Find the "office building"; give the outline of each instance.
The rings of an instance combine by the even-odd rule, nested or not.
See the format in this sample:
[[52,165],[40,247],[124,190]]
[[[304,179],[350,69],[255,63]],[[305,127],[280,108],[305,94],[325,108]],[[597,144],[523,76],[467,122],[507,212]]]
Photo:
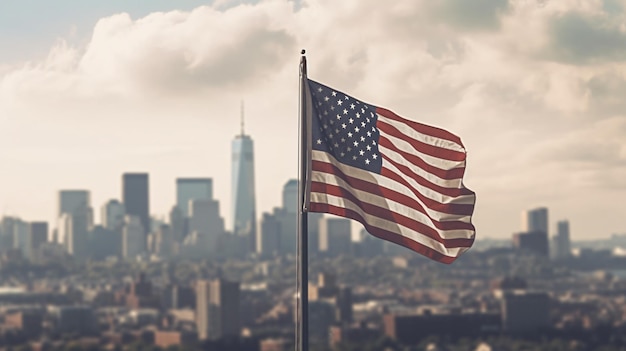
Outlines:
[[507,291],[504,295],[501,301],[502,321],[504,330],[514,333],[520,333],[535,332],[547,329],[550,324],[550,299],[547,293],[539,292],[517,291]]
[[351,247],[351,225],[350,220],[341,218],[329,217],[324,217],[319,220],[319,251],[332,257],[342,254],[346,254],[350,253]]
[[174,252],[173,248],[174,246],[174,242],[172,234],[171,226],[167,225],[160,225],[158,229],[154,232],[154,252],[157,256],[165,258],[172,256]]
[[125,205],[119,201],[115,199],[111,199],[106,203],[102,206],[101,213],[101,222],[103,227],[110,230],[120,230],[124,223],[124,217],[126,214]]
[[139,255],[145,254],[146,246],[146,240],[145,231],[139,217],[131,215],[127,215],[125,218],[125,222],[122,231],[122,257],[128,260],[134,260]]
[[224,232],[224,222],[219,212],[219,202],[212,200],[197,200],[189,200],[189,210],[190,216],[188,220],[188,228],[190,233],[193,233],[204,238],[205,249],[211,253],[215,253],[219,250],[218,243],[220,237]]
[[532,232],[526,232],[518,233],[514,234],[513,239],[513,244],[514,248],[520,251],[534,254],[547,257],[549,256],[549,251],[548,236],[546,232],[540,231],[534,231]]
[[283,208],[286,212],[294,214],[298,213],[298,179],[291,179],[283,186],[282,201]]
[[523,212],[522,217],[522,231],[527,232],[541,232],[548,233],[548,209],[544,207],[533,209]]
[[256,230],[256,205],[255,190],[254,161],[253,142],[250,136],[245,135],[243,127],[243,109],[242,111],[242,127],[241,134],[236,137],[232,143],[232,216],[233,232],[235,235],[245,237],[249,243],[248,252],[253,252],[255,248]]
[[104,260],[110,257],[120,257],[122,250],[122,229],[116,230],[108,229],[101,225],[97,225],[92,228],[89,235],[90,239],[89,245],[91,258],[94,260]]
[[189,208],[190,200],[213,200],[213,182],[211,178],[178,178],[176,181],[176,191],[177,201],[176,203],[181,212],[185,216],[190,216]]
[[59,223],[58,230],[60,243],[65,247],[66,251],[77,259],[81,260],[89,258],[89,251],[88,234],[91,229],[93,221],[93,214],[91,208],[82,207],[71,213],[63,213],[59,219]]
[[570,238],[569,223],[566,219],[557,223],[557,234],[554,239],[555,253],[555,258],[559,260],[566,259],[571,256],[571,245]]
[[[280,222],[275,214],[267,213],[263,213],[261,221],[261,227],[257,234],[256,246],[257,244],[256,252],[262,257],[270,257],[279,254],[280,242]],[[279,209],[275,209],[276,212]]]
[[196,289],[196,322],[199,339],[217,339],[232,336],[238,336],[240,332],[240,313],[239,309],[240,303],[240,290],[239,283],[227,281],[223,279],[217,279],[209,281],[203,280],[197,282]]
[[29,254],[30,254],[29,224],[21,220],[17,219],[14,223],[13,230],[13,248],[19,250],[24,258],[30,258]]
[[48,241],[48,222],[30,222],[29,225],[29,239],[28,237],[29,245],[29,250],[28,257],[32,259],[34,258],[40,247]]
[[59,193],[59,207],[58,216],[60,216],[64,213],[68,213],[72,214],[78,210],[81,210],[85,208],[90,207],[90,195],[89,191],[85,190],[60,190]]
[[125,173],[122,177],[122,201],[125,207],[127,215],[135,216],[139,218],[145,235],[150,232],[151,228],[149,201],[149,177],[147,173]]

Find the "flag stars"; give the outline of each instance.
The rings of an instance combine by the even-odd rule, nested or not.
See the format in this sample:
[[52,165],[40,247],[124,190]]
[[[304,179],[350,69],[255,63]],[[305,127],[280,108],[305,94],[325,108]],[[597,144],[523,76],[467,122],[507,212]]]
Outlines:
[[342,124],[342,128],[345,129],[347,128],[347,126],[344,122],[344,124]]
[[332,91],[331,95],[334,97],[338,94],[334,91]]
[[343,101],[341,100],[337,100],[337,105],[341,106],[343,103]]
[[322,144],[322,140],[320,139],[318,139],[317,142],[318,145],[321,145]]
[[351,124],[355,121],[351,118],[349,120],[350,125]]
[[359,151],[360,156],[362,156],[366,153],[362,150]]
[[324,99],[324,101],[328,101],[331,99],[327,96],[325,96]]
[[343,112],[344,115],[347,115],[348,114],[348,110],[346,109],[344,109]]
[[368,138],[369,137],[371,137],[371,133],[369,130],[367,133]]
[[365,162],[368,166],[370,164],[370,160],[368,159],[366,159]]
[[355,127],[355,129],[354,129],[357,134],[360,130],[360,128],[359,127]]
[[365,141],[365,137],[361,136],[360,138],[361,142],[364,142]]
[[359,143],[358,141],[354,141],[353,144],[355,147],[358,147]]
[[378,155],[377,154],[373,154],[372,157],[375,161],[378,157]]
[[355,108],[355,104],[351,104],[350,107],[353,111]]
[[369,145],[366,146],[367,151],[371,151],[371,146]]
[[324,90],[320,87],[318,87],[318,92],[322,93],[321,92]]

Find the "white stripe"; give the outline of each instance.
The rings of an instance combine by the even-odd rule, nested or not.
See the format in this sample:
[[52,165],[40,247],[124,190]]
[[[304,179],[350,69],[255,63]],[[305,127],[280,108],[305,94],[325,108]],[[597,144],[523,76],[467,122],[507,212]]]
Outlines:
[[446,256],[452,257],[456,257],[469,248],[447,248],[441,243],[429,237],[397,223],[380,218],[366,213],[359,207],[348,199],[338,197],[323,193],[311,192],[311,202],[314,203],[328,204],[334,206],[351,210],[361,215],[365,220],[368,225],[398,234],[432,249]]
[[[438,202],[447,204],[451,203],[466,204],[474,204],[474,196],[468,195],[453,197],[441,194],[433,190],[418,184],[414,180],[406,179],[413,188],[411,189],[404,185],[394,180],[376,173],[371,172],[355,167],[349,166],[338,161],[331,155],[323,151],[312,150],[312,159],[316,161],[320,161],[333,164],[345,173],[355,178],[379,185],[381,186],[412,197],[428,210],[434,211],[428,215],[434,218],[447,216],[446,214],[433,210],[427,206],[418,198],[413,193],[414,190],[428,198]],[[388,163],[383,160],[383,166],[399,175],[403,174]],[[441,213],[441,215],[436,214]]]
[[400,154],[395,151],[379,145],[379,150],[381,154],[383,154],[395,162],[403,165],[409,168],[413,172],[418,175],[432,183],[439,186],[447,188],[454,188],[458,189],[461,185],[462,179],[460,178],[451,179],[447,180],[439,177],[427,171],[422,168],[415,165],[407,160]]
[[443,158],[436,157],[423,153],[413,147],[409,142],[405,140],[386,133],[380,130],[380,136],[386,138],[399,150],[412,155],[422,160],[426,163],[434,167],[444,170],[463,167],[465,166],[465,161],[456,161],[450,160]]
[[462,152],[466,151],[463,146],[456,143],[456,142],[440,138],[430,135],[419,132],[407,124],[386,117],[382,115],[377,113],[378,120],[394,127],[407,136],[415,140],[437,147],[443,148],[454,151]]
[[[443,204],[475,204],[475,195],[462,195],[454,197],[442,194],[427,187],[421,185],[412,178],[405,175],[396,166],[385,160],[382,161],[382,167],[387,169],[387,170],[396,174],[401,177],[416,191],[422,194],[430,199]],[[398,184],[403,187],[410,190],[411,189],[393,180],[394,184]],[[382,178],[389,179],[384,177]]]
[[[455,239],[459,238],[468,239],[474,237],[474,231],[462,229],[448,230],[442,230],[437,228],[433,223],[433,219],[421,212],[396,201],[368,192],[356,189],[352,187],[339,177],[327,173],[312,171],[312,181],[332,185],[337,186],[349,192],[356,198],[363,202],[382,208],[388,209],[390,211],[412,219],[429,227],[436,231],[440,238],[447,239]],[[459,216],[458,221],[470,223],[470,216]]]

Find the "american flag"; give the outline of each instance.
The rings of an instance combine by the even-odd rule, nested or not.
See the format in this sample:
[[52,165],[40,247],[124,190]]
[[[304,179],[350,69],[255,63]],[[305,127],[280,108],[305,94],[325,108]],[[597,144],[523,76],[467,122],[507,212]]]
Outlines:
[[309,211],[329,213],[361,222],[370,234],[406,247],[439,262],[450,263],[472,246],[476,230],[471,222],[475,201],[475,194],[464,186],[462,180],[465,171],[466,151],[459,137],[444,130],[405,119],[388,110],[365,103],[339,91],[308,79],[307,94],[307,118],[312,123]]

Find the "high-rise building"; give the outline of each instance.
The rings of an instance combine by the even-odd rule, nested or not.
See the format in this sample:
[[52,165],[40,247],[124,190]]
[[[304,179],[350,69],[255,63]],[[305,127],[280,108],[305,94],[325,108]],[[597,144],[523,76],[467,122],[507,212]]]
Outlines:
[[90,206],[90,195],[89,191],[85,190],[60,190],[59,193],[59,207],[58,216],[60,216],[64,213],[73,213],[79,210]]
[[179,208],[184,216],[190,216],[189,209],[190,200],[213,200],[213,182],[211,178],[178,178],[176,181],[177,203],[178,208]]
[[283,186],[283,208],[289,213],[297,213],[298,211],[298,179],[291,179]]
[[29,224],[19,219],[15,221],[13,229],[13,244],[14,249],[18,249],[22,254],[25,258],[30,258],[30,245],[29,228]]
[[101,222],[103,227],[109,230],[120,230],[124,223],[124,217],[126,214],[125,205],[119,201],[115,199],[111,199],[106,203],[102,206],[101,213]]
[[242,110],[242,125],[241,134],[234,139],[232,143],[232,198],[233,234],[245,237],[249,243],[248,251],[253,252],[255,248],[256,222],[256,210],[254,166],[253,142],[250,136],[245,135],[243,127],[243,107]]
[[531,232],[527,232],[517,233],[513,235],[513,247],[521,251],[536,254],[542,256],[549,257],[549,250],[548,237],[546,232],[540,231],[533,231]]
[[215,253],[218,249],[218,242],[219,238],[224,232],[224,225],[223,220],[220,216],[219,211],[219,202],[214,200],[198,200],[189,200],[189,210],[190,214],[189,223],[189,232],[195,232],[199,235],[205,237],[206,249],[210,252]]
[[351,235],[351,224],[350,220],[342,218],[324,217],[319,220],[319,251],[331,256],[337,256],[337,255],[350,253],[352,240]]
[[29,257],[32,259],[41,246],[48,241],[48,222],[31,222],[29,225]]
[[59,233],[63,233],[63,243],[68,253],[80,260],[88,258],[89,254],[89,249],[88,234],[93,222],[92,208],[83,207],[76,210],[72,213],[63,213],[59,222]]
[[200,280],[196,284],[196,322],[198,333],[200,339],[217,339],[230,336],[237,336],[240,332],[240,315],[239,311],[240,301],[240,290],[239,283],[227,281],[223,279],[216,279],[211,281]]
[[280,222],[275,214],[267,213],[263,213],[261,221],[261,225],[256,242],[256,252],[263,257],[269,257],[279,253],[280,243]]
[[131,215],[127,215],[125,218],[125,222],[122,231],[122,255],[126,260],[131,260],[144,253],[146,248],[146,240],[145,231],[139,217]]
[[566,220],[557,222],[557,234],[554,239],[555,247],[555,259],[568,259],[571,255],[571,244],[570,239],[569,222]]
[[523,212],[522,217],[522,221],[523,231],[528,232],[535,232],[540,231],[548,234],[548,209],[544,207],[533,209]]
[[140,219],[145,235],[151,230],[151,222],[149,214],[149,177],[147,173],[124,173],[122,180],[122,200],[125,206],[126,214],[136,216]]

